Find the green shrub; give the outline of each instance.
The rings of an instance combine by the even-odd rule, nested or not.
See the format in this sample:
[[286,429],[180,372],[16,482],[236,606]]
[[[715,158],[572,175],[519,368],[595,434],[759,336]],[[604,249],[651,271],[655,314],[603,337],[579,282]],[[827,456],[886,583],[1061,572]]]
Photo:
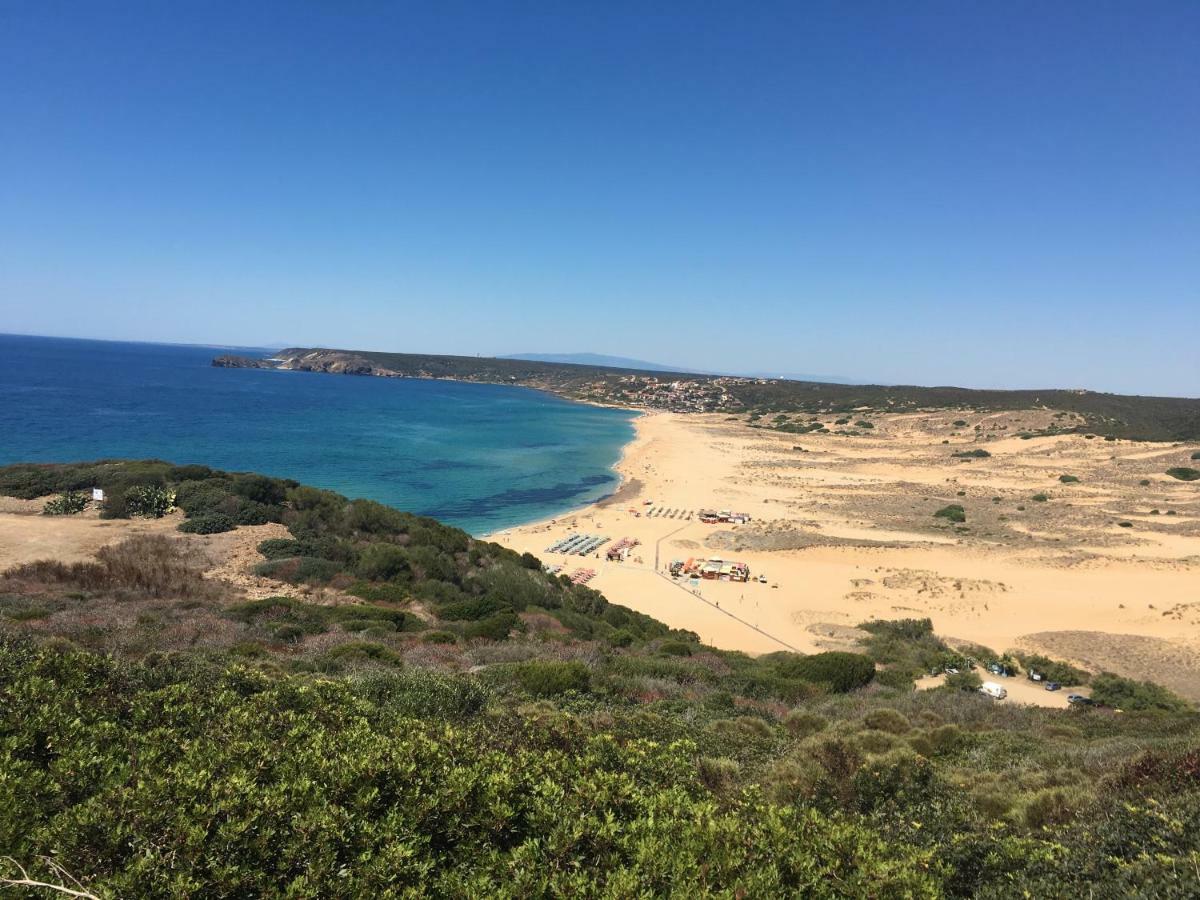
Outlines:
[[450,621],[478,621],[495,614],[501,610],[502,606],[501,601],[488,597],[479,597],[452,601],[440,604],[436,608],[436,613],[440,619]]
[[1165,688],[1150,682],[1133,680],[1110,673],[1102,673],[1091,679],[1091,698],[1097,703],[1127,711],[1144,711],[1177,712],[1191,709],[1191,705]]
[[1043,493],[1034,494],[1030,499],[1035,502],[1045,502],[1049,500],[1049,495]]
[[1174,467],[1167,470],[1165,474],[1182,481],[1194,481],[1200,479],[1200,470],[1187,467]]
[[783,724],[786,730],[795,737],[802,738],[818,733],[828,727],[828,721],[818,714],[801,709],[795,709],[788,712],[783,719]]
[[272,635],[276,640],[287,643],[295,643],[303,639],[305,632],[301,627],[293,624],[285,623],[275,627],[272,631]]
[[1192,460],[1200,460],[1200,451],[1195,451],[1197,452],[1193,452],[1190,458]]
[[21,499],[30,500],[49,495],[59,490],[59,480],[53,467],[26,464],[9,466],[0,469],[0,493]]
[[863,722],[867,728],[896,735],[902,735],[908,733],[912,727],[907,717],[895,709],[888,708],[874,709],[864,717]]
[[882,686],[904,691],[911,691],[915,688],[913,676],[899,667],[891,666],[876,671],[876,682]]
[[1027,828],[1034,829],[1064,825],[1072,821],[1092,799],[1087,793],[1078,789],[1065,787],[1050,787],[1038,791],[1020,800],[1018,814]]
[[873,680],[875,673],[875,662],[867,655],[837,651],[828,651],[805,656],[790,655],[777,664],[778,671],[786,677],[793,677],[824,686],[833,692],[843,693],[864,687]]
[[468,623],[463,630],[464,637],[471,639],[484,639],[497,641],[504,640],[509,636],[510,632],[518,626],[519,620],[516,614],[509,611],[504,611],[480,620]]
[[958,451],[951,454],[952,458],[968,459],[979,458],[987,458],[991,456],[990,452],[980,448],[976,448],[970,450]]
[[268,560],[284,559],[302,555],[302,546],[300,542],[293,539],[277,538],[264,540],[257,545],[258,552]]
[[325,631],[327,619],[324,607],[281,596],[248,601],[230,606],[224,611],[225,617],[250,625],[264,625],[274,628],[283,624],[295,625],[308,634],[315,634]]
[[282,508],[271,506],[244,499],[238,502],[234,515],[236,521],[238,525],[256,526],[281,521],[282,517]]
[[175,493],[175,504],[189,516],[220,512],[228,514],[236,510],[237,502],[230,490],[230,483],[223,478],[201,481],[188,481],[179,485]]
[[377,643],[362,641],[350,641],[331,648],[320,655],[317,660],[318,669],[327,672],[339,672],[346,668],[374,664],[399,667],[404,663],[397,654],[385,646]]
[[386,710],[408,717],[432,718],[438,720],[463,721],[476,717],[484,710],[492,696],[488,688],[475,677],[446,675],[423,669],[396,671],[376,669],[357,674],[349,682],[355,692]]
[[966,521],[966,516],[964,507],[959,504],[950,504],[933,513],[933,518],[942,518],[954,523],[962,523]]
[[736,782],[741,772],[741,766],[736,760],[725,757],[705,757],[700,758],[697,762],[697,771],[700,782],[710,790],[718,793],[730,790]]
[[292,583],[311,583],[322,584],[327,583],[341,572],[341,566],[337,563],[323,558],[308,556],[268,561],[257,565],[254,569],[255,573],[262,576]]
[[187,465],[173,466],[166,473],[167,480],[171,482],[204,481],[213,477],[218,473],[206,465],[188,464]]
[[235,477],[232,487],[234,493],[247,500],[263,506],[277,506],[285,502],[287,494],[288,483],[261,475],[255,474],[242,474]]
[[512,665],[506,672],[523,691],[535,697],[549,697],[556,696],[572,691],[583,693],[588,691],[590,684],[590,672],[583,663],[577,661],[533,660],[528,662]]
[[393,579],[405,573],[409,568],[408,556],[405,550],[395,545],[383,543],[376,543],[368,546],[361,552],[356,569],[357,574],[363,578],[375,581],[384,581]]
[[1072,475],[1064,474],[1059,476],[1059,481],[1064,484],[1071,483],[1077,483],[1081,480],[1077,477]]
[[404,584],[390,583],[378,583],[356,582],[349,587],[346,592],[352,595],[374,603],[404,603],[411,600],[412,596],[410,588]]
[[1017,654],[1016,656],[1022,667],[1028,672],[1035,672],[1041,675],[1046,682],[1057,682],[1065,686],[1072,686],[1088,684],[1089,676],[1087,672],[1060,661],[1056,661],[1044,656],[1036,654]]
[[946,676],[942,688],[955,691],[977,692],[982,685],[982,679],[976,672],[968,670]]
[[422,642],[432,644],[452,644],[457,643],[457,637],[452,633],[445,631],[433,630],[435,631],[428,631],[421,635]]
[[174,493],[159,485],[136,485],[127,489],[124,494],[124,504],[126,512],[130,516],[149,518],[161,518],[169,512],[174,502]]
[[178,525],[178,530],[185,533],[204,534],[211,534],[232,531],[237,527],[236,523],[230,516],[220,513],[206,513],[187,519]]
[[768,740],[773,736],[773,731],[769,723],[757,716],[744,715],[729,719],[721,719],[713,721],[710,726],[712,730],[724,736],[737,739],[745,739]]
[[85,509],[89,501],[83,494],[75,491],[69,490],[46,502],[42,511],[45,516],[66,516],[78,514]]
[[659,645],[659,652],[665,655],[672,656],[688,657],[692,655],[692,645],[681,641],[666,641]]

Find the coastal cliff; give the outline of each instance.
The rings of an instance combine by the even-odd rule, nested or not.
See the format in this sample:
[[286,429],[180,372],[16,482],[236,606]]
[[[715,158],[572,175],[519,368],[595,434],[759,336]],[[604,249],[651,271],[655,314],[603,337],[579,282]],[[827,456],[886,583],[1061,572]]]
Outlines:
[[276,363],[270,360],[253,358],[240,355],[227,354],[214,358],[211,362],[212,367],[227,368],[239,368],[272,369],[277,367]]
[[211,365],[215,367],[233,368],[278,369],[326,373],[386,377],[401,377],[405,374],[372,363],[360,355],[351,352],[331,350],[308,350],[288,349],[279,352],[274,358],[258,359],[237,355],[225,355],[214,358]]

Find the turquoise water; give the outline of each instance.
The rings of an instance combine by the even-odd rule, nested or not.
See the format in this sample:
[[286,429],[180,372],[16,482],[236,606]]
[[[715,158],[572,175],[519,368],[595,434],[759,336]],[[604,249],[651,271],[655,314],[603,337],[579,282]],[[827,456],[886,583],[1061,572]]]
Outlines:
[[73,461],[107,457],[157,458],[285,477],[435,517],[478,534],[549,516],[609,494],[618,480],[612,468],[633,432],[631,413],[576,404],[536,391],[516,387],[210,367],[211,358],[229,348],[106,342],[0,335],[0,464],[30,461]]

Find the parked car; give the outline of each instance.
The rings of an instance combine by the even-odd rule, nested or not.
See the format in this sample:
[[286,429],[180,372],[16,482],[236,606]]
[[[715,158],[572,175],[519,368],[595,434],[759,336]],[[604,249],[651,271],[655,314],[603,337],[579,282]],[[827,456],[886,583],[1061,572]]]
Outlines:
[[1057,691],[1061,689],[1061,684],[1057,682],[1047,682],[1045,685],[1045,690],[1050,691]]
[[1030,680],[1037,682],[1043,681],[1043,675],[1034,671],[1030,671],[1028,676]]
[[1094,705],[1094,701],[1090,698],[1082,695],[1072,694],[1067,696],[1068,703],[1080,706],[1087,706]]
[[947,675],[955,675],[959,674],[959,669],[951,666],[946,668],[945,671]]
[[984,682],[979,689],[980,692],[996,700],[1003,700],[1007,695],[1007,690],[999,684],[994,682]]

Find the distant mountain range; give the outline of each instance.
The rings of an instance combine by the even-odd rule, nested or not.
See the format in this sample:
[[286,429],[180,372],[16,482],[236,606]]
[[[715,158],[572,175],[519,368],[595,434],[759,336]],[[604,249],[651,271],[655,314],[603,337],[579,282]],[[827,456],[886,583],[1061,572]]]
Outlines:
[[625,368],[646,371],[672,372],[707,375],[736,375],[745,377],[782,379],[786,380],[844,384],[857,383],[854,379],[838,375],[787,373],[764,371],[714,371],[667,365],[625,357],[588,353],[526,353],[497,357],[503,359],[584,365],[602,367]]

